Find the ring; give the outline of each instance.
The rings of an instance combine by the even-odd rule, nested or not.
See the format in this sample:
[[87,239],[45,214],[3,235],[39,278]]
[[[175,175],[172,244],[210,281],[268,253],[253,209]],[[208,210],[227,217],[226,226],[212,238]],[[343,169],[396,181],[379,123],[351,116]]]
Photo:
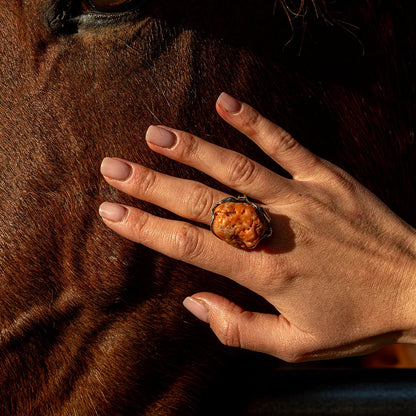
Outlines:
[[217,203],[212,210],[212,218],[210,228],[214,235],[229,244],[235,247],[245,249],[254,249],[259,243],[263,239],[272,235],[272,229],[270,225],[271,218],[264,210],[263,208],[248,200],[246,196],[240,196],[237,198],[229,197]]

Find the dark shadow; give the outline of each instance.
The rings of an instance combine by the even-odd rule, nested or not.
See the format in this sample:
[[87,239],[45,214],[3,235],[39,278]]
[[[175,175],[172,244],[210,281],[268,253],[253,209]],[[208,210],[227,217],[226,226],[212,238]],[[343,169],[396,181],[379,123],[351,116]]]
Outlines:
[[264,239],[254,251],[263,251],[269,254],[273,254],[286,253],[293,250],[296,246],[296,236],[291,225],[291,219],[284,215],[271,215],[271,226],[273,231],[271,236]]

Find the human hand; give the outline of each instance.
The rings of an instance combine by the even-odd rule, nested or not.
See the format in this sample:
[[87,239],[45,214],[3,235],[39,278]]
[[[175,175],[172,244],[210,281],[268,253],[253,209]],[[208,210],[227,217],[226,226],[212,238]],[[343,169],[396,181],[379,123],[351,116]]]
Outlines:
[[[200,170],[239,192],[257,200],[271,217],[272,237],[263,240],[256,249],[248,251],[233,247],[221,241],[209,231],[186,222],[163,219],[138,209],[105,202],[100,208],[100,213],[109,227],[121,235],[170,256],[232,279],[262,296],[281,313],[276,315],[245,311],[226,298],[206,292],[196,294],[184,300],[184,305],[201,320],[208,322],[220,341],[227,345],[264,352],[290,362],[335,358],[364,354],[394,342],[416,343],[416,233],[369,191],[341,169],[311,153],[282,129],[263,117],[251,107],[222,93],[217,103],[217,111],[224,120],[250,138],[277,163],[292,175],[292,179],[284,178],[242,155],[207,142],[190,134],[169,128],[150,126],[146,136],[149,147],[154,151]],[[109,184],[126,193],[160,206],[182,217],[205,224],[210,224],[212,206],[229,195],[196,182],[168,176],[131,162],[105,158],[101,170]]]

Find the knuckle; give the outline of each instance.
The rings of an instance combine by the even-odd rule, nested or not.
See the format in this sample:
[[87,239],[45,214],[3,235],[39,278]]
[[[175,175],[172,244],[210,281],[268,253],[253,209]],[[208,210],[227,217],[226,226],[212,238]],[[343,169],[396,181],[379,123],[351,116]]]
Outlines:
[[357,184],[353,178],[348,174],[345,172],[339,172],[335,174],[335,181],[337,185],[341,187],[343,193],[347,193],[352,196],[354,196],[357,192]]
[[340,168],[335,166],[331,166],[327,168],[325,174],[320,178],[322,191],[320,198],[325,201],[326,201],[327,209],[332,207],[333,211],[341,209],[344,213],[352,218],[361,216],[362,212],[362,187],[354,178]]
[[241,348],[242,346],[241,340],[241,336],[238,324],[229,321],[225,321],[222,329],[219,335],[219,339],[221,343],[227,346],[232,347]]
[[199,184],[195,186],[192,192],[188,193],[186,204],[190,211],[189,215],[191,220],[201,221],[207,220],[211,215],[211,211],[214,204],[214,199],[212,193],[204,186]]
[[354,178],[342,169],[335,165],[327,161],[323,161],[323,166],[325,167],[324,174],[324,179],[330,183],[334,189],[338,189],[343,192],[354,193],[357,191],[357,183]]
[[156,173],[152,169],[144,168],[137,172],[136,173],[136,177],[134,183],[134,185],[141,195],[146,195],[150,193],[154,188],[155,183],[157,178]]
[[233,159],[228,168],[228,175],[229,179],[233,186],[246,185],[253,183],[257,176],[257,168],[255,162],[243,155],[237,154]]
[[151,215],[146,212],[141,212],[140,215],[129,215],[128,219],[128,223],[129,229],[130,227],[132,231],[135,236],[140,237],[140,240],[143,241],[148,233],[148,228],[147,230],[149,219],[150,221],[150,216]]
[[296,149],[300,146],[298,142],[293,138],[291,134],[280,128],[277,129],[277,133],[276,135],[278,139],[275,142],[275,147],[274,149],[275,153],[284,154],[288,152],[290,152]]
[[177,134],[180,136],[180,141],[181,145],[179,149],[178,148],[179,154],[179,159],[185,161],[194,159],[198,152],[199,146],[199,141],[196,137],[189,133],[185,132],[181,132]]
[[173,248],[177,254],[179,258],[193,259],[199,257],[202,253],[203,249],[202,236],[197,226],[195,226],[188,223],[183,223],[183,224],[177,233],[175,234],[173,242]]
[[242,128],[245,133],[250,136],[252,135],[256,135],[260,131],[263,118],[263,116],[256,110],[250,107],[247,107],[242,120]]

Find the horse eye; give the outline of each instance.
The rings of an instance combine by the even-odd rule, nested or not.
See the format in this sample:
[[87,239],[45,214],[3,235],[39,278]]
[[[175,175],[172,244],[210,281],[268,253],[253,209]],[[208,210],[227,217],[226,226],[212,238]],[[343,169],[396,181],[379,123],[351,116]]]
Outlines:
[[133,6],[138,2],[135,0],[84,0],[86,4],[86,7],[101,12],[118,12],[125,11]]

